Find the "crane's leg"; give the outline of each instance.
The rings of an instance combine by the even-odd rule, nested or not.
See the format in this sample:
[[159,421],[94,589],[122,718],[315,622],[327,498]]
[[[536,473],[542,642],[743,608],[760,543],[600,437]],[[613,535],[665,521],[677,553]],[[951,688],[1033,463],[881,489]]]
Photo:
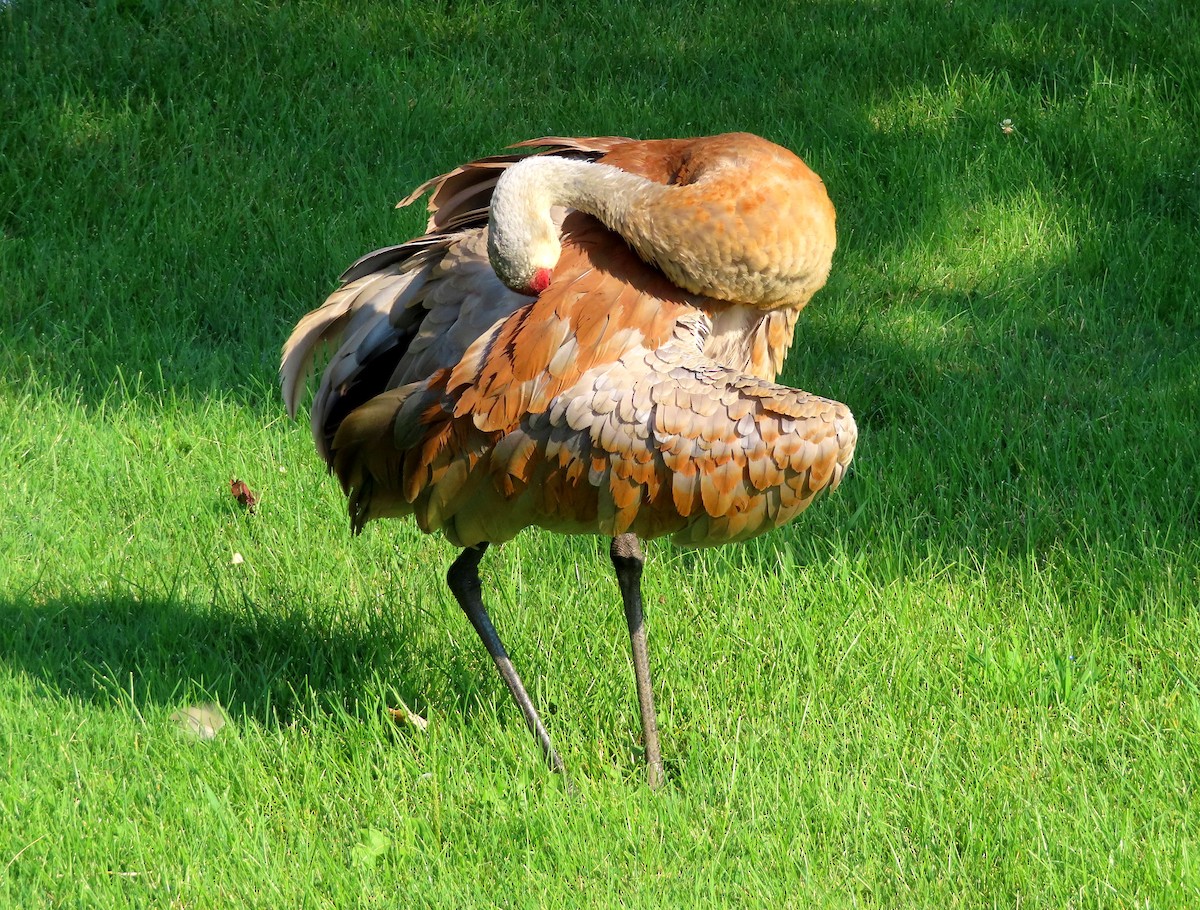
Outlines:
[[552,746],[549,736],[488,615],[482,601],[478,566],[487,548],[486,542],[473,547],[465,548],[447,571],[447,584],[494,661],[499,672],[521,710],[530,730],[538,741],[545,757],[552,770],[560,773],[564,770],[562,760]]
[[613,539],[610,550],[610,557],[614,566],[621,593],[630,636],[637,691],[643,729],[648,784],[653,790],[664,782],[664,774],[650,674],[646,634],[643,619],[643,609],[640,585],[644,559],[637,536],[628,532]]

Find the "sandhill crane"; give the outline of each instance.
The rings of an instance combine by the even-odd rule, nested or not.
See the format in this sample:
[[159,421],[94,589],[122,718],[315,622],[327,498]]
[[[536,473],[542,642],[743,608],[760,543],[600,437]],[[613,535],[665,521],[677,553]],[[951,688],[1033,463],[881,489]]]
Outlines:
[[485,645],[553,769],[564,766],[483,605],[478,567],[486,548],[528,527],[607,536],[630,633],[649,784],[662,783],[663,770],[649,670],[640,586],[643,558],[638,539],[666,535],[692,548],[748,539],[792,520],[818,493],[837,487],[852,458],[857,429],[847,406],[774,383],[791,343],[798,312],[827,279],[835,243],[834,210],[820,179],[795,154],[751,134],[729,134],[690,140],[536,139],[512,147],[533,150],[475,160],[423,184],[402,205],[432,191],[425,235],[367,255],[351,266],[324,305],[302,318],[283,349],[281,381],[288,412],[294,416],[317,349],[333,350],[310,409],[315,446],[344,486],[354,531],[375,518],[413,515],[422,532],[440,532],[462,551],[447,571],[448,586]]

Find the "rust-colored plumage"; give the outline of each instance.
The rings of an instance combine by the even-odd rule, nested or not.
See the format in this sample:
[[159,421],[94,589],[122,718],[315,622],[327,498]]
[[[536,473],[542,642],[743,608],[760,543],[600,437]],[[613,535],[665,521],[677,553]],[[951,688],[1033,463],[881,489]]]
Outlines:
[[[794,518],[822,491],[836,488],[851,460],[857,433],[846,406],[774,383],[792,340],[797,315],[828,274],[834,243],[834,212],[820,180],[793,153],[746,133],[692,140],[542,139],[520,144],[541,151],[484,158],[427,182],[406,203],[431,191],[429,231],[420,238],[369,254],[352,266],[325,305],[302,318],[284,348],[281,375],[288,411],[294,415],[313,356],[321,346],[333,351],[311,407],[316,445],[347,491],[354,529],[375,518],[413,515],[424,532],[439,531],[465,551],[449,572],[450,585],[493,656],[552,764],[562,766],[479,601],[477,564],[487,543],[508,540],[525,527],[610,536],[633,644],[652,785],[661,779],[638,587],[642,557],[635,538],[667,535],[689,547],[753,538]],[[536,270],[552,277],[536,297],[505,285],[541,287],[516,277]],[[541,247],[538,230],[507,214],[524,206],[545,221]]]

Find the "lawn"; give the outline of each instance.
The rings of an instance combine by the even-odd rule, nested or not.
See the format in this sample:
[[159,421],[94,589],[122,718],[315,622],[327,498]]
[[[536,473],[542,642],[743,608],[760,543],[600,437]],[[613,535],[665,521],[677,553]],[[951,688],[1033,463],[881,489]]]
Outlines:
[[[588,4],[10,0],[0,13],[0,623],[0,907],[1183,907],[1200,905],[1200,16],[1192,1],[602,2]],[[392,205],[425,177],[537,135],[691,136],[738,129],[792,147],[824,178],[839,213],[839,248],[829,283],[801,317],[783,381],[850,404],[861,431],[855,464],[840,489],[788,527],[744,545],[694,553],[651,542],[644,585],[668,785],[645,788],[629,645],[604,541],[528,532],[484,559],[484,596],[569,769],[572,790],[550,772],[443,579],[455,549],[406,522],[378,523],[352,538],[342,495],[315,455],[306,422],[285,417],[275,378],[281,342],[359,254],[419,232],[422,212]],[[225,722],[211,739],[191,734],[183,713],[207,704]],[[424,734],[392,719],[402,703],[429,719]],[[229,493],[235,477],[260,496],[252,514]]]

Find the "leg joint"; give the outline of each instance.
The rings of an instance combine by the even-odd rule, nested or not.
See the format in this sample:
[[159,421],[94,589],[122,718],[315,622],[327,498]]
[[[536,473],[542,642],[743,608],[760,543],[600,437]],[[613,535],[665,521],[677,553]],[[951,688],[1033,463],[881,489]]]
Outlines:
[[628,576],[640,579],[644,558],[637,536],[631,533],[627,533],[614,538],[610,547],[610,559],[619,576]]
[[478,600],[481,593],[481,584],[478,571],[478,567],[487,547],[486,543],[478,546],[465,548],[447,570],[446,579],[449,588],[461,605],[470,600]]

